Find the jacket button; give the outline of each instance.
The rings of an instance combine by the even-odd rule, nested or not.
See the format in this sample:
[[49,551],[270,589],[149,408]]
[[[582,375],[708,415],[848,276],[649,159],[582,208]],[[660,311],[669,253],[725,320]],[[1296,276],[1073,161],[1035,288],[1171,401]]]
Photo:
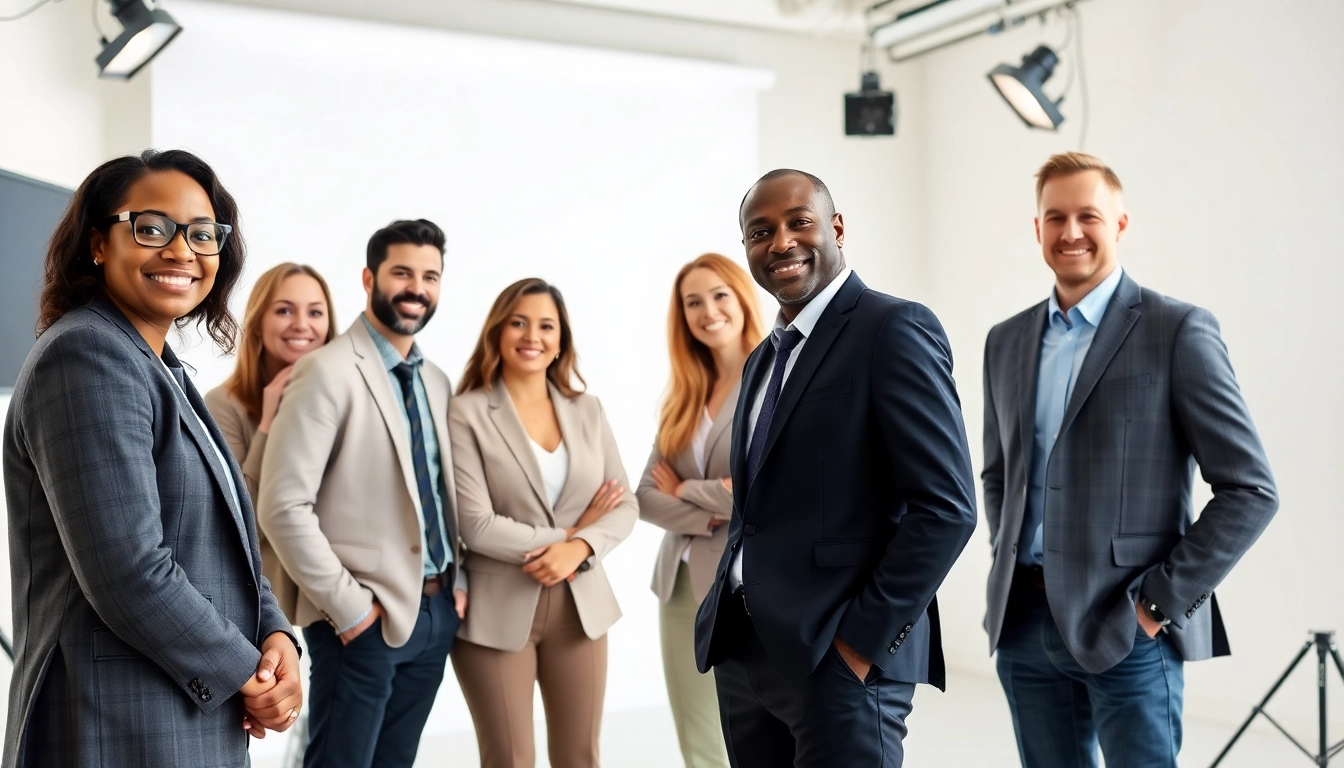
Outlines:
[[743,529],[745,535],[749,536],[753,536],[757,533],[757,528],[751,524],[746,524]]
[[731,547],[731,551],[735,552],[738,550],[740,545],[740,541],[738,541],[733,543]]

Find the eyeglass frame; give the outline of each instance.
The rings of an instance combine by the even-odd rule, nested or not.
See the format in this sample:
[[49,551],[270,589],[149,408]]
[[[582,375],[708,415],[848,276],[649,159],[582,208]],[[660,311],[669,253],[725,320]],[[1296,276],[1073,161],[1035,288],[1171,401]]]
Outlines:
[[[152,211],[124,211],[107,217],[104,222],[109,227],[115,223],[126,222],[131,225],[133,240],[142,247],[157,248],[167,247],[180,232],[189,250],[197,256],[220,256],[229,236],[233,230],[234,226],[214,221],[195,221],[184,224],[176,221],[164,214]],[[174,231],[168,236],[168,240],[162,246],[148,245],[140,242],[135,234],[135,222],[141,215],[149,215],[156,216],[174,225]],[[209,224],[219,228],[219,250],[214,253],[202,253],[196,250],[187,236],[187,229],[191,226],[197,224]]]

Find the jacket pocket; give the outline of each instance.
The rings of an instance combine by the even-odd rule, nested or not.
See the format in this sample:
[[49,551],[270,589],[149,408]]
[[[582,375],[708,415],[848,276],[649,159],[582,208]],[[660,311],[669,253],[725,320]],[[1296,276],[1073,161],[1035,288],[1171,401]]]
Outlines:
[[1152,386],[1152,374],[1147,373],[1138,375],[1099,381],[1097,385],[1098,388],[1114,388],[1147,387]]
[[94,661],[100,661],[118,659],[142,659],[146,657],[120,638],[108,628],[99,628],[92,631],[92,650]]
[[866,538],[852,539],[824,540],[814,544],[814,556],[817,565],[821,567],[846,567],[864,565],[868,560],[872,545],[872,539]]
[[1147,566],[1162,562],[1182,537],[1178,534],[1158,534],[1156,535],[1130,535],[1116,536],[1112,538],[1113,559],[1116,566],[1124,567]]
[[802,394],[798,402],[799,405],[814,401],[848,394],[851,390],[851,380],[846,380],[828,385],[815,388],[807,391]]
[[377,571],[382,553],[378,549],[362,545],[330,542],[330,546],[345,568],[353,573],[372,573]]

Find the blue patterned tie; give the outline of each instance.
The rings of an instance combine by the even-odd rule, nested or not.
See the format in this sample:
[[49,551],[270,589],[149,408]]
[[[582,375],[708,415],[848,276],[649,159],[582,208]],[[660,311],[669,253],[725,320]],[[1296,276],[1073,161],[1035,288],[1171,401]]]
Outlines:
[[785,371],[792,351],[805,338],[801,332],[795,329],[789,329],[783,333],[776,346],[776,354],[772,371],[758,418],[752,434],[747,460],[748,468],[748,488],[754,482],[764,450],[766,438],[776,407],[782,387]]
[[404,362],[394,366],[393,371],[401,383],[403,398],[411,429],[412,454],[414,471],[419,492],[426,537],[432,562],[440,570],[444,564],[444,549],[437,503],[431,482],[423,436],[423,428],[414,386],[415,368]]

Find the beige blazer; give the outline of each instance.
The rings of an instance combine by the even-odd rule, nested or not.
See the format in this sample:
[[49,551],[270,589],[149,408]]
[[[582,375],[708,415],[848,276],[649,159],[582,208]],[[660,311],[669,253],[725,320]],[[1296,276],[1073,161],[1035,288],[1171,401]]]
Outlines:
[[[409,639],[418,617],[423,583],[422,537],[410,441],[397,393],[362,319],[357,319],[342,336],[298,360],[275,418],[262,462],[257,519],[280,562],[299,587],[295,623],[305,626],[323,618],[339,629],[355,624],[377,598],[386,613],[381,629],[388,645],[399,648]],[[461,566],[462,553],[453,501],[455,494],[447,419],[451,383],[441,369],[427,361],[420,367],[440,450],[442,476],[446,487],[444,518],[456,565]],[[459,576],[456,588],[466,588]]]
[[[248,494],[255,509],[257,505],[262,462],[269,435],[257,432],[258,424],[253,421],[243,405],[221,385],[209,391],[204,397],[204,401],[225,438],[241,469]],[[281,609],[292,624],[296,623],[298,588],[282,567],[272,546],[260,529],[258,534],[263,574],[269,582]]]
[[712,520],[728,521],[732,515],[733,495],[723,484],[722,478],[730,477],[731,426],[740,390],[740,382],[729,394],[712,425],[706,441],[706,472],[696,465],[693,449],[689,446],[668,463],[686,483],[680,498],[657,491],[652,468],[664,458],[655,443],[637,490],[641,519],[667,530],[656,560],[651,588],[663,603],[670,601],[682,554],[690,543],[689,569],[694,597],[697,602],[703,601],[712,584],[727,540],[728,524],[720,525],[712,534],[708,528]]
[[596,564],[569,583],[584,631],[591,639],[601,637],[622,614],[601,562],[631,532],[638,517],[636,497],[630,489],[614,438],[598,399],[584,393],[571,400],[551,386],[550,395],[569,458],[568,477],[554,509],[550,503],[530,440],[505,387],[498,382],[492,389],[479,389],[454,397],[448,408],[462,540],[472,554],[465,567],[471,577],[473,606],[457,635],[472,643],[507,651],[521,651],[528,639],[542,586],[522,570],[522,554],[536,547],[565,540],[564,528],[575,524],[601,484],[612,478],[628,489],[621,502],[597,522],[575,533],[592,546]]

